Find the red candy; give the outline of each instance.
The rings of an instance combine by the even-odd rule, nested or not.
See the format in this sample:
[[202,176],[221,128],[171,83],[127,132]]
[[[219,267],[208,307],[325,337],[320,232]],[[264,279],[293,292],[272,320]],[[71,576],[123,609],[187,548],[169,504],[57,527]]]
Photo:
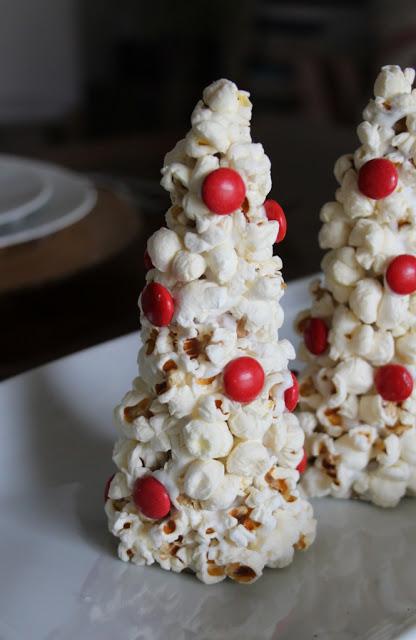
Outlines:
[[275,243],[279,243],[285,238],[287,230],[287,222],[286,217],[282,208],[274,199],[269,199],[264,202],[264,206],[268,220],[276,220],[279,224],[279,228],[278,233],[276,237]]
[[255,359],[251,357],[239,357],[229,362],[224,369],[224,387],[225,393],[230,399],[244,403],[248,403],[254,400],[261,392],[263,388],[265,377],[264,371],[260,363]]
[[292,379],[293,383],[292,387],[288,388],[284,393],[284,399],[287,410],[291,412],[295,409],[298,402],[299,394],[299,384],[297,379],[293,372],[291,372]]
[[365,163],[360,169],[358,175],[358,187],[362,194],[370,198],[377,200],[387,197],[395,190],[398,180],[398,173],[394,164],[389,160],[385,158],[376,158]]
[[202,198],[205,204],[211,212],[221,215],[230,214],[240,208],[245,198],[246,192],[245,185],[240,175],[235,170],[228,168],[220,168],[211,172],[205,179],[202,186]]
[[377,391],[382,397],[384,400],[399,403],[404,401],[411,395],[413,388],[413,379],[409,371],[404,366],[396,364],[391,364],[380,367],[375,374],[375,384]]
[[144,314],[151,323],[156,326],[167,326],[171,322],[174,312],[174,302],[171,294],[164,286],[156,282],[152,282],[145,287],[141,296],[141,305]]
[[386,279],[389,286],[392,291],[398,294],[404,295],[411,294],[416,291],[416,257],[408,254],[402,254],[393,259],[388,266],[386,273]]
[[105,485],[104,496],[104,501],[106,502],[109,496],[109,491],[111,483],[115,475],[116,474],[112,474],[107,480]]
[[301,474],[305,472],[307,467],[307,456],[305,450],[301,461],[296,468],[299,472]]
[[154,268],[154,266],[152,262],[149,254],[147,250],[147,248],[144,253],[143,260],[146,271],[148,271]]
[[313,355],[320,355],[325,351],[328,345],[328,329],[324,321],[319,318],[310,318],[304,331],[304,341],[307,348]]
[[138,478],[135,482],[133,490],[133,499],[136,506],[146,517],[158,520],[166,516],[169,512],[171,508],[171,502],[167,491],[163,484],[151,475],[143,478]]

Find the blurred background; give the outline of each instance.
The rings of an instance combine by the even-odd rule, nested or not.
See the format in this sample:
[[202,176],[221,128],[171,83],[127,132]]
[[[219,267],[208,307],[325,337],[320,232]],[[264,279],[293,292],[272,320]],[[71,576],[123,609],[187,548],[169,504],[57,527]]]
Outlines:
[[157,182],[164,155],[189,128],[189,116],[205,85],[220,77],[228,77],[250,92],[254,104],[253,139],[262,142],[273,164],[273,197],[283,205],[288,219],[288,235],[278,250],[284,261],[285,280],[319,271],[320,256],[317,241],[319,207],[334,196],[333,163],[341,153],[353,151],[357,145],[355,130],[381,64],[416,65],[416,4],[411,0],[288,1],[268,0],[123,0],[117,4],[110,0],[0,0],[0,152],[60,164],[89,178],[99,193],[94,209],[78,221],[58,230],[42,223],[36,236],[18,236],[24,221],[0,226],[0,379],[69,353],[138,328],[137,298],[144,281],[143,254],[147,237],[162,224],[169,201]]

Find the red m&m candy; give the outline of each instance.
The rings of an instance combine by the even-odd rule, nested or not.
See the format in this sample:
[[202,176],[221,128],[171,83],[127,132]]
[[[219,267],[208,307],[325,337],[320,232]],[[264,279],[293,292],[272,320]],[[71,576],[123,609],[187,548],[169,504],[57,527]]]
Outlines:
[[409,371],[404,366],[396,364],[391,364],[380,367],[375,374],[375,384],[377,391],[384,400],[399,403],[404,401],[411,395],[413,388],[413,379]]
[[307,348],[313,355],[320,355],[325,351],[328,345],[328,329],[324,321],[319,318],[310,318],[308,321],[304,331],[304,341]]
[[307,456],[305,450],[301,461],[296,468],[299,472],[301,474],[305,472],[307,467]]
[[156,326],[167,326],[171,322],[174,312],[174,302],[171,294],[164,286],[156,282],[152,282],[145,287],[141,296],[141,305],[144,314],[151,323]]
[[239,173],[232,169],[223,167],[213,171],[205,178],[202,187],[202,200],[211,212],[221,215],[229,214],[240,208],[245,198],[246,192],[246,187]]
[[291,372],[292,382],[293,380],[293,385],[284,392],[285,405],[288,411],[293,412],[298,402],[299,394],[299,384],[297,379],[293,372]]
[[396,188],[398,180],[398,173],[394,164],[389,160],[385,158],[376,158],[365,163],[360,169],[358,175],[358,187],[362,194],[370,198],[377,200],[384,198],[391,194]]
[[144,253],[143,260],[146,271],[148,271],[154,268],[154,266],[152,262],[149,254],[147,250],[147,248]]
[[276,220],[279,224],[279,229],[276,238],[275,243],[279,243],[285,238],[287,230],[287,222],[286,217],[282,208],[274,199],[268,199],[264,202],[264,206],[268,220]]
[[402,295],[411,294],[416,291],[416,257],[408,254],[402,254],[393,259],[388,266],[386,273],[386,280],[391,290],[396,293]]
[[229,362],[225,367],[223,377],[225,394],[232,400],[244,403],[248,403],[254,400],[262,391],[264,384],[265,376],[264,371],[260,363],[255,359],[251,357],[239,357]]
[[147,517],[157,520],[166,516],[169,512],[171,508],[171,502],[167,491],[163,484],[155,478],[151,476],[139,478],[135,481],[133,491],[133,500],[137,508]]

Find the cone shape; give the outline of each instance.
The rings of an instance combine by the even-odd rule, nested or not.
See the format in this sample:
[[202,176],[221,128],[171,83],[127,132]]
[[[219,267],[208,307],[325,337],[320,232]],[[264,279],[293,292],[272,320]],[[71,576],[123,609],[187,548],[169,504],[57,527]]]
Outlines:
[[166,215],[166,225],[150,238],[146,248],[153,267],[148,271],[146,289],[140,298],[142,347],[139,353],[140,376],[114,412],[120,435],[112,457],[118,469],[110,485],[106,507],[110,531],[119,538],[119,558],[139,565],[156,563],[175,572],[191,570],[205,583],[216,583],[228,577],[243,583],[254,582],[266,567],[283,567],[291,562],[295,549],[306,549],[315,537],[315,523],[309,503],[299,495],[297,466],[303,457],[304,435],[296,417],[285,408],[284,394],[294,383],[287,362],[295,356],[291,343],[277,338],[284,316],[279,301],[284,291],[280,260],[272,251],[280,223],[268,220],[263,204],[271,186],[270,163],[261,144],[252,144],[250,134],[251,105],[248,92],[241,91],[230,81],[220,80],[207,87],[193,112],[191,132],[165,157],[161,184],[170,194],[172,204]]
[[369,102],[357,131],[361,145],[355,153],[343,156],[336,162],[334,173],[339,184],[334,201],[324,205],[320,215],[323,223],[319,237],[320,247],[327,251],[322,262],[323,281],[311,285],[312,308],[297,317],[297,328],[304,338],[300,356],[309,363],[300,379],[300,422],[307,436],[308,469],[303,478],[304,487],[310,496],[358,497],[384,507],[394,507],[405,494],[414,495],[416,491],[416,397],[413,387],[416,358],[416,191],[416,91],[412,89],[415,71],[394,66],[382,67],[374,87],[375,98]]

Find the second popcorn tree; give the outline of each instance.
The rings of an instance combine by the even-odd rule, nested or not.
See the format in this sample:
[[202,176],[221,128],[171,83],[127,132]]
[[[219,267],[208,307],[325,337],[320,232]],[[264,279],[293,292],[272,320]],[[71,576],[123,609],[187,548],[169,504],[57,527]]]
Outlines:
[[261,576],[264,566],[281,567],[289,564],[296,549],[306,549],[315,537],[315,523],[309,503],[301,497],[297,487],[304,456],[304,435],[293,412],[297,402],[297,382],[287,363],[295,356],[292,344],[277,337],[285,316],[279,302],[284,291],[280,258],[273,255],[273,244],[284,239],[287,223],[281,206],[266,196],[271,188],[270,163],[261,144],[252,143],[250,133],[251,104],[248,94],[228,80],[219,80],[206,88],[191,117],[192,129],[165,158],[161,183],[170,194],[172,203],[166,215],[166,225],[148,240],[146,256],[147,282],[140,298],[142,347],[139,354],[140,375],[115,411],[120,436],[112,456],[118,470],[106,489],[106,508],[110,531],[119,538],[119,558],[141,565],[155,562],[172,571],[192,570],[205,583],[215,583],[228,578],[247,584]]
[[371,99],[363,113],[364,120],[357,129],[361,146],[352,154],[344,155],[336,162],[334,172],[339,185],[333,201],[324,205],[321,211],[322,226],[319,237],[320,246],[327,251],[322,262],[323,280],[311,283],[312,307],[298,316],[297,328],[304,338],[300,356],[308,363],[300,381],[300,422],[306,434],[309,465],[304,477],[304,486],[308,494],[314,496],[330,495],[341,498],[358,497],[384,507],[394,507],[404,495],[416,495],[416,397],[414,386],[416,354],[416,92],[412,88],[415,72],[409,68],[402,70],[397,66],[382,67],[374,86],[375,99]]

